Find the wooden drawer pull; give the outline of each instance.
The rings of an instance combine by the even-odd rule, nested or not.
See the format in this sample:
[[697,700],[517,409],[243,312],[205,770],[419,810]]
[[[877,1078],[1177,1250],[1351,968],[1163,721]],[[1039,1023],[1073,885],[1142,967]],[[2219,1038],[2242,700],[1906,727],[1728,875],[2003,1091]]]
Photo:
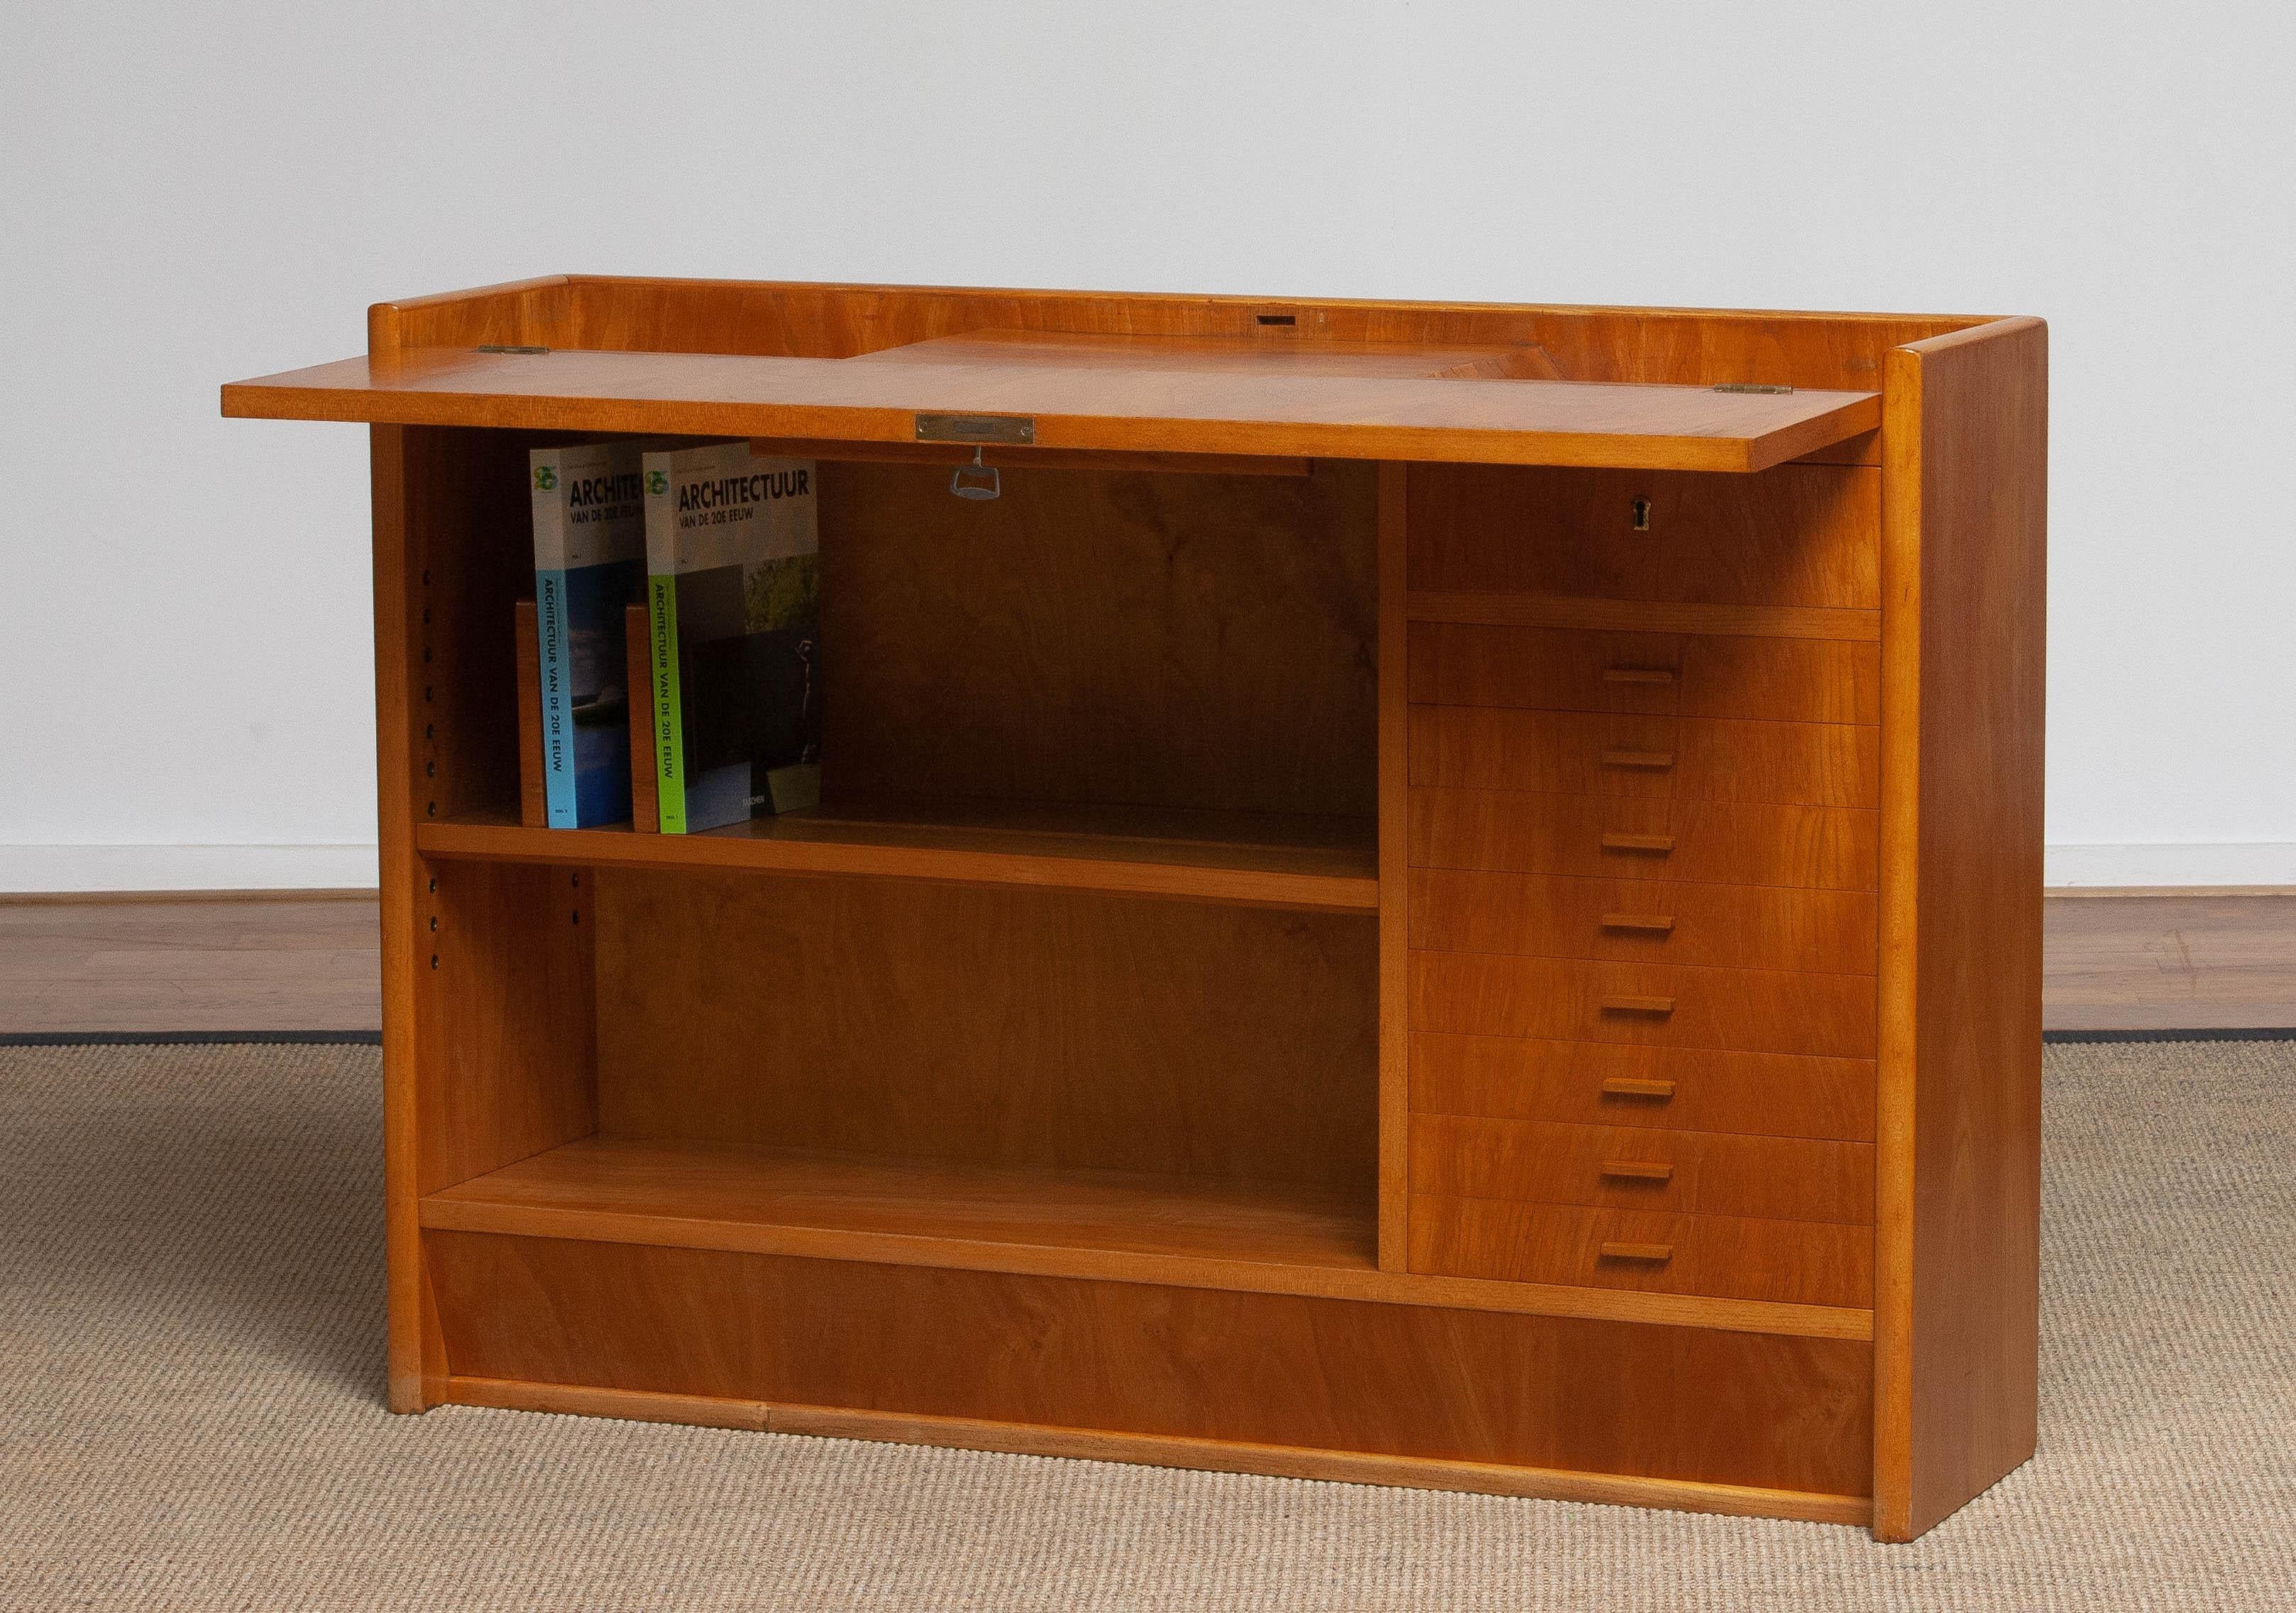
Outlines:
[[1599,1246],[1600,1259],[1664,1263],[1671,1260],[1673,1247],[1669,1244],[1660,1244],[1609,1241],[1603,1241]]
[[1601,1165],[1599,1174],[1604,1179],[1627,1179],[1660,1182],[1669,1181],[1675,1169],[1671,1164],[1663,1161],[1606,1161]]
[[1603,1081],[1600,1090],[1605,1096],[1670,1099],[1676,1090],[1676,1082],[1667,1080],[1614,1077]]
[[1651,932],[1661,934],[1669,934],[1677,921],[1672,916],[1623,913],[1605,913],[1601,919],[1601,927],[1607,930],[1629,930]]
[[1606,833],[1600,838],[1603,849],[1661,854],[1670,853],[1675,845],[1675,837],[1669,835]]
[[1614,995],[1600,998],[1600,1008],[1606,1013],[1647,1014],[1662,1016],[1670,1015],[1676,1008],[1676,1000],[1670,997],[1638,995]]
[[1613,667],[1604,670],[1603,678],[1604,682],[1618,684],[1669,685],[1675,681],[1675,673],[1668,669]]
[[1603,766],[1612,768],[1658,770],[1669,769],[1675,763],[1674,753],[1621,750],[1606,750],[1603,756]]

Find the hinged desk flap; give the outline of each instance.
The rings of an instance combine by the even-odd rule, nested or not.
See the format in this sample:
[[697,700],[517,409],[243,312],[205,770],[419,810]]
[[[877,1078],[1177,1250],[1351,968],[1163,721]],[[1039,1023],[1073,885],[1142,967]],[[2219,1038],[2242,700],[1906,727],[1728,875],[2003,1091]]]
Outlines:
[[[975,339],[845,359],[558,350],[540,353],[433,348],[324,365],[224,387],[226,416],[619,432],[915,442],[918,414],[1026,416],[1036,447],[1063,449],[1471,462],[1749,472],[1795,458],[1879,427],[1880,395],[1856,391],[1731,392],[1707,387],[1595,383],[1517,378],[1537,361],[1500,350],[1364,350],[1361,374],[1331,351],[1302,351],[1302,361],[1223,367],[1200,352],[1109,342],[1103,354],[1022,341]],[[1398,374],[1399,365],[1424,361],[1437,374]]]

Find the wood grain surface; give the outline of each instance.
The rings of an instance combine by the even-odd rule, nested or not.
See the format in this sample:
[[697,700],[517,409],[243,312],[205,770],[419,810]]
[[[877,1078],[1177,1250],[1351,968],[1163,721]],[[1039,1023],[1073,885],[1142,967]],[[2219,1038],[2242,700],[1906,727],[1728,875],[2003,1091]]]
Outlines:
[[1875,968],[1875,909],[1868,893],[1782,887],[1547,876],[1480,870],[1418,868],[1411,874],[1411,943],[1419,950],[1870,975]]
[[1882,885],[1882,995],[1878,1144],[1876,1534],[1893,1540],[1917,1535],[2030,1457],[2037,1436],[2039,1259],[2047,332],[2039,320],[2009,320],[1892,352],[1884,365],[1890,414],[1885,438],[1884,796]]
[[1475,465],[1431,465],[1412,479],[1409,518],[1410,586],[1423,591],[1545,595],[1616,601],[1869,610],[1880,605],[1877,473],[1870,469],[1793,465],[1751,477]]
[[1373,818],[1374,808],[1374,474],[1369,466],[1324,465],[1303,478],[1142,475],[1030,470],[1005,472],[1000,498],[981,503],[951,498],[946,472],[916,466],[828,465],[821,469],[822,630],[824,645],[824,795],[831,803],[939,797]]
[[[458,1375],[915,1414],[1854,1494],[1870,1470],[1869,1347],[1864,1343],[1025,1275],[436,1231],[427,1244]],[[1525,1382],[1578,1386],[1570,1394],[1521,1394]],[[1013,1318],[1029,1318],[1029,1347],[1013,1348]]]
[[1871,1304],[1874,1237],[1867,1226],[1597,1208],[1414,1192],[1411,1223],[1414,1271],[1433,1273],[1836,1306]]
[[1236,1181],[1287,1181],[1369,1197],[1376,1141],[1376,924],[1370,915],[1308,914],[1012,888],[734,873],[606,869],[597,874],[599,1129],[611,1135],[853,1151],[1000,1165],[1111,1167]]
[[1619,632],[1419,621],[1409,630],[1410,696],[1415,704],[1874,725],[1880,720],[1879,646],[1851,641],[1674,633]]
[[1872,1060],[1421,1032],[1412,1035],[1411,1103],[1414,1113],[1496,1116],[1610,1126],[1634,1126],[1867,1140],[1874,1132],[1874,1074]]
[[1029,416],[1034,441],[1049,448],[1669,468],[1756,472],[1871,432],[1880,424],[1880,398],[1872,391],[1728,392],[1700,386],[1589,385],[1547,380],[1417,378],[1321,373],[1083,366],[1032,357],[1025,348],[900,364],[728,354],[601,351],[485,352],[462,348],[407,348],[237,383],[224,389],[223,413],[234,416],[645,434],[846,439],[889,443],[914,441],[919,413]]

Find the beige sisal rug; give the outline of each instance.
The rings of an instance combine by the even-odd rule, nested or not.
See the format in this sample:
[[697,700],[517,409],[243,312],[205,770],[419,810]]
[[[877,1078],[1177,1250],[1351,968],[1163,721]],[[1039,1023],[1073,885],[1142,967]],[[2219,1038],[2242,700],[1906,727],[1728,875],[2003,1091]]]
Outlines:
[[2048,1054],[2042,1435],[2038,1459],[1915,1546],[1884,1549],[1854,1530],[459,1409],[401,1419],[381,1411],[379,1056],[364,1047],[0,1048],[0,1609],[2289,1609],[2296,1592],[2296,1043],[2221,1042],[2053,1048]]

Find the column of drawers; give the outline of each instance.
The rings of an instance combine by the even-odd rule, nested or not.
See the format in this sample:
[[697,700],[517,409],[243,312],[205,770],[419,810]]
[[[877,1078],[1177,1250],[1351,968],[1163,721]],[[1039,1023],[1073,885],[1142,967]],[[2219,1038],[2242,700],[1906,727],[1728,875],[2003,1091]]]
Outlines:
[[1601,618],[1627,630],[1415,621],[1409,635],[1410,1264],[1422,1272],[1851,1306],[1871,1304],[1880,671],[1875,640],[1636,630],[1638,602],[1652,622],[1680,620],[1669,605],[1809,606],[1858,613],[1878,605],[1878,481],[1869,469],[1793,465],[1753,477],[1417,469],[1408,512],[1413,589],[1604,602]]

